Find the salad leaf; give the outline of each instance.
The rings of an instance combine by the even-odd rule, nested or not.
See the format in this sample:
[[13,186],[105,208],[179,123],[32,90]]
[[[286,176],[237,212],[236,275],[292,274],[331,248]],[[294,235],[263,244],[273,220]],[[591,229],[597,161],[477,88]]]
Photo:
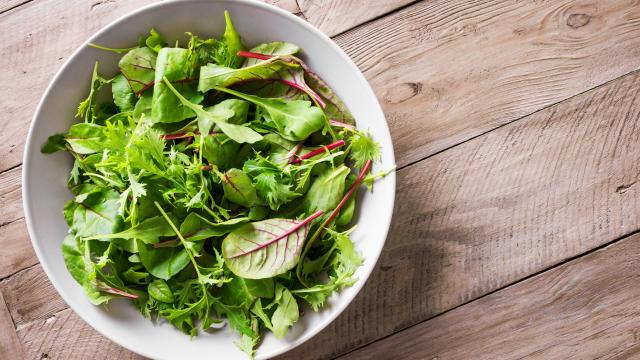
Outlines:
[[[250,52],[260,54],[276,56],[291,56],[299,53],[301,49],[296,45],[292,43],[278,41],[276,42],[264,43],[257,46],[249,50]],[[245,59],[242,67],[248,67],[257,64],[260,60],[255,58],[247,57]]]
[[303,220],[277,219],[271,219],[247,224],[232,232],[223,240],[222,250],[225,261],[230,270],[238,276],[251,279],[260,279],[272,277],[279,275],[291,269],[297,264],[305,238],[313,220],[322,215],[320,211]]
[[[181,121],[194,115],[194,111],[181,100],[185,96],[190,99],[189,102],[200,103],[204,97],[197,93],[191,84],[192,65],[189,60],[189,53],[187,49],[177,48],[162,48],[158,54],[157,62],[155,72],[155,77],[153,95],[151,106],[151,117],[153,122],[168,123],[172,123]],[[162,82],[163,78],[176,82],[175,87],[168,83]],[[177,97],[179,93],[183,93],[182,98]],[[167,84],[172,87],[170,89]],[[176,87],[180,89],[176,91]]]
[[290,291],[282,285],[278,284],[277,283],[275,293],[275,298],[272,304],[277,305],[276,309],[271,318],[272,330],[275,336],[280,339],[284,337],[291,326],[298,321],[299,315],[299,311],[297,303]]
[[236,69],[215,64],[211,64],[201,67],[198,90],[204,92],[213,89],[218,86],[227,87],[240,82],[263,80],[275,80],[281,77],[280,73],[284,73],[288,70],[299,68],[299,65],[284,61],[277,57],[257,63],[251,66]]
[[311,102],[301,100],[285,101],[281,99],[277,99],[263,98],[238,92],[227,88],[215,87],[216,90],[225,92],[251,102],[259,106],[265,111],[269,121],[273,122],[277,128],[280,135],[289,140],[294,141],[300,141],[305,139],[315,132],[321,129],[324,124],[324,115],[321,109],[317,107],[311,106]]
[[249,207],[259,204],[259,200],[255,189],[250,179],[242,170],[236,169],[231,169],[222,176],[223,189],[226,198],[233,203]]
[[84,240],[97,240],[120,239],[136,239],[148,244],[154,244],[158,243],[161,237],[173,236],[177,235],[175,233],[167,223],[164,218],[160,216],[149,218],[136,225],[135,225],[128,229],[114,234],[104,234],[96,235],[84,238]]
[[238,52],[245,49],[245,48],[238,33],[235,28],[228,11],[224,12],[226,28],[221,41],[226,51],[225,52],[224,61],[219,63],[225,66],[236,68],[242,65],[243,59],[237,55]]
[[134,93],[139,94],[152,87],[154,83],[156,62],[157,56],[154,51],[147,47],[142,47],[138,48],[135,48],[126,53],[119,61],[119,67],[123,76],[129,83],[130,87]]
[[175,301],[175,297],[170,288],[165,281],[161,279],[157,279],[152,282],[148,285],[148,292],[151,297],[159,301],[167,303],[172,303]]
[[117,74],[112,80],[112,93],[114,102],[118,107],[122,111],[132,111],[137,101],[137,99],[132,89],[127,80],[122,74]]

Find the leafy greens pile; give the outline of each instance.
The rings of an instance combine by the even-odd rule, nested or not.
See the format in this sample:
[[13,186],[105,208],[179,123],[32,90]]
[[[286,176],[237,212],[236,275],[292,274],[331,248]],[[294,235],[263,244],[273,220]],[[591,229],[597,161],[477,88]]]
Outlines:
[[[41,149],[45,154],[65,149],[75,158],[68,185],[75,198],[62,210],[70,230],[61,247],[66,266],[93,304],[102,304],[114,298],[128,297],[149,318],[164,319],[192,337],[202,330],[220,326],[226,321],[241,336],[236,345],[251,355],[266,328],[281,339],[300,316],[299,303],[307,302],[316,312],[331,293],[355,282],[354,274],[362,261],[348,235],[356,205],[355,191],[363,184],[370,186],[380,175],[368,174],[372,161],[379,157],[379,146],[366,134],[356,129],[353,117],[332,90],[295,55],[301,50],[294,44],[282,42],[265,43],[247,51],[226,12],[226,29],[221,39],[202,39],[189,33],[187,47],[170,47],[153,28],[133,49],[98,48],[123,54],[117,75],[109,80],[101,76],[96,62],[88,97],[78,105],[77,117],[84,121],[71,126],[66,133],[51,136]],[[112,100],[99,101],[110,93]]]

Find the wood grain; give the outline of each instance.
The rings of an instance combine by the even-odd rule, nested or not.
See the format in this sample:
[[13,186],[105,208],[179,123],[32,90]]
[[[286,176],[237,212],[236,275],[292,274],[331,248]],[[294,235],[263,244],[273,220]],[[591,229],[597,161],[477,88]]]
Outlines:
[[0,13],[7,12],[5,11],[13,10],[22,5],[30,1],[36,1],[34,0],[3,0],[0,4]]
[[493,1],[439,0],[424,1],[338,36],[335,40],[355,61],[371,83],[387,115],[394,141],[398,165],[403,166],[418,160],[634,70],[640,68],[640,4],[631,0]]
[[546,359],[619,359],[637,357],[640,353],[640,251],[640,235],[635,235],[537,276],[461,307],[349,354],[344,359],[518,359],[523,358]]
[[418,0],[371,0],[364,2],[360,0],[297,0],[298,4],[305,19],[317,27],[327,35],[333,36],[375,18],[393,11]]
[[38,261],[31,244],[24,219],[20,219],[7,225],[0,227],[0,261],[0,280],[28,267],[35,265]]
[[640,74],[634,73],[508,125],[399,171],[394,218],[388,239],[376,269],[353,304],[324,331],[283,358],[288,359],[302,358],[317,359],[338,355],[405,328],[630,233],[640,228],[640,98]]
[[21,359],[23,356],[23,351],[22,346],[17,336],[14,325],[1,293],[0,294],[0,359]]
[[22,167],[20,166],[7,171],[0,173],[0,204],[3,204],[0,208],[0,227],[4,225],[17,220],[23,217],[21,183],[21,175]]
[[44,320],[36,321],[18,329],[18,336],[24,345],[27,359],[83,359],[106,360],[116,359],[129,360],[138,360],[145,359],[112,342],[97,332],[77,316],[72,310],[66,309]]
[[[390,235],[376,270],[352,306],[322,333],[282,358],[287,359],[317,359],[336,356],[424,320],[636,230],[640,227],[640,192],[637,183],[640,172],[640,134],[637,130],[640,116],[640,75],[634,73],[547,109],[399,171],[395,215]],[[40,318],[17,303],[7,304],[20,310],[23,317]]]
[[[461,142],[634,70],[640,68],[640,6],[631,0],[596,1],[578,0],[522,2],[518,1],[441,1],[419,3],[339,35],[335,40],[357,63],[371,83],[382,104],[390,124],[399,166],[405,166]],[[0,66],[9,70],[0,80],[9,85],[0,88],[0,96],[9,100],[6,111],[0,117],[0,171],[19,164],[29,121],[46,83],[68,54],[94,31],[116,16],[151,0],[130,2],[114,1],[91,8],[81,1],[41,0],[39,6],[23,5],[20,16],[13,17],[0,15],[0,31],[14,34],[4,43],[0,44]]]
[[39,264],[20,272],[1,282],[0,283],[0,291],[3,295],[8,307],[15,325],[20,326],[32,321],[45,319],[60,311],[64,310],[68,307],[64,301],[58,294]]

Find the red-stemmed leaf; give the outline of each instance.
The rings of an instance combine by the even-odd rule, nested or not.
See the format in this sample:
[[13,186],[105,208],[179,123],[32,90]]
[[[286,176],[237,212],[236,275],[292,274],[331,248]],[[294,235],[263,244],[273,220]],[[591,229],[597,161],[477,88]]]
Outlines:
[[279,219],[272,219],[246,224],[232,232],[225,238],[222,244],[222,251],[226,264],[233,273],[243,278],[256,279],[269,278],[282,274],[296,266],[300,257],[301,251],[312,221],[324,213],[319,211],[303,220]]

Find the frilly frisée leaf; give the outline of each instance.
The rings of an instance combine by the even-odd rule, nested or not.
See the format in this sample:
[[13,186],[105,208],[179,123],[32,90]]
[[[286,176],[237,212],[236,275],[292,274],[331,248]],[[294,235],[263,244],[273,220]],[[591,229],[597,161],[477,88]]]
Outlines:
[[222,242],[222,252],[226,264],[233,273],[244,278],[255,279],[270,278],[284,273],[294,267],[298,262],[304,242],[312,221],[322,215],[323,211],[319,211],[302,220],[280,219],[271,219],[247,224],[230,233]]

